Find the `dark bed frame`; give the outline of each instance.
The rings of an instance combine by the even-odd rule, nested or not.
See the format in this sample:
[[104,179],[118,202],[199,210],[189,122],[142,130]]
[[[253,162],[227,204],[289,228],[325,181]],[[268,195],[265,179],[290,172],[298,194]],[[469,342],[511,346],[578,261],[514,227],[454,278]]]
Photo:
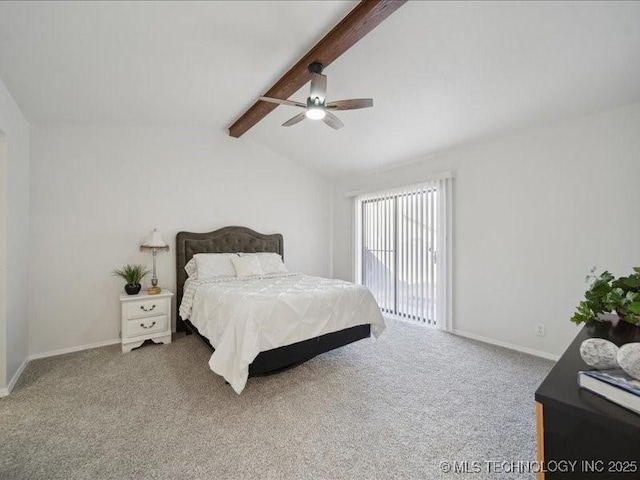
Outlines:
[[[214,352],[214,348],[206,337],[201,334],[191,322],[180,317],[179,310],[183,295],[183,287],[187,277],[184,267],[196,253],[236,253],[276,252],[283,257],[283,238],[281,234],[262,234],[245,227],[229,226],[207,233],[179,232],[176,238],[177,315],[176,320],[176,332],[184,331],[195,334]],[[370,324],[364,324],[339,331],[323,335],[293,344],[261,352],[249,366],[249,377],[277,372],[304,362],[320,354],[371,336]]]

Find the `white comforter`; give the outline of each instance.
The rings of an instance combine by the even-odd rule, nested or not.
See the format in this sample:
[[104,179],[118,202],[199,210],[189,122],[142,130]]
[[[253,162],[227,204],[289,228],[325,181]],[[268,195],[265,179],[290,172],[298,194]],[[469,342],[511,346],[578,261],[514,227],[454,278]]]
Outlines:
[[189,319],[200,332],[209,339],[215,350],[209,361],[210,369],[224,377],[238,394],[244,389],[248,376],[249,365],[260,352],[287,345],[358,325],[371,324],[372,333],[376,338],[384,331],[385,325],[379,308],[372,294],[366,287],[347,282],[298,274],[275,274],[265,276],[240,279],[233,277],[220,278],[215,280],[187,280],[179,313],[183,319]]

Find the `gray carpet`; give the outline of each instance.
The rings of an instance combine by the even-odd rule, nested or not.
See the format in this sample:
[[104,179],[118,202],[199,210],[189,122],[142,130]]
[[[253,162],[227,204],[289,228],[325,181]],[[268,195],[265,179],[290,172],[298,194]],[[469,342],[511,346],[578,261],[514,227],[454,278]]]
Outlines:
[[[11,396],[0,400],[0,478],[4,480],[73,479],[444,479],[461,475],[441,473],[441,461],[535,461],[534,392],[553,362],[405,323],[388,321],[388,329],[378,341],[366,340],[320,356],[294,369],[272,376],[250,379],[244,392],[239,396],[206,366],[210,353],[194,336],[175,335],[172,345],[148,345],[124,355],[117,345],[30,362]],[[471,478],[535,478],[531,475],[490,475],[484,470]]]

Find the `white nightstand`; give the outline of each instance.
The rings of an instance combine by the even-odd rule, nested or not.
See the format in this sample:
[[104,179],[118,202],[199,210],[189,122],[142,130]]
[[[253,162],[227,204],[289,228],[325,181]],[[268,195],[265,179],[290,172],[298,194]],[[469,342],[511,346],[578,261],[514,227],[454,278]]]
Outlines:
[[160,294],[149,295],[144,291],[136,295],[121,294],[119,298],[121,303],[121,328],[122,352],[128,352],[141,345],[146,340],[152,340],[156,343],[171,344],[171,307],[173,292],[163,289]]

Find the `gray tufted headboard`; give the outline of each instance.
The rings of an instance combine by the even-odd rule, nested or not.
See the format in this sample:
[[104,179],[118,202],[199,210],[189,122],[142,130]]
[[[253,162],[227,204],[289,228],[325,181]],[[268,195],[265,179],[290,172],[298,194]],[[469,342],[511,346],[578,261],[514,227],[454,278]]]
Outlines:
[[262,234],[246,227],[230,226],[206,233],[179,232],[176,237],[176,274],[177,284],[176,288],[177,330],[182,330],[182,321],[179,315],[179,309],[183,294],[183,287],[187,277],[184,267],[193,256],[198,253],[229,253],[242,252],[246,253],[265,252],[274,252],[283,256],[283,238],[281,234]]

